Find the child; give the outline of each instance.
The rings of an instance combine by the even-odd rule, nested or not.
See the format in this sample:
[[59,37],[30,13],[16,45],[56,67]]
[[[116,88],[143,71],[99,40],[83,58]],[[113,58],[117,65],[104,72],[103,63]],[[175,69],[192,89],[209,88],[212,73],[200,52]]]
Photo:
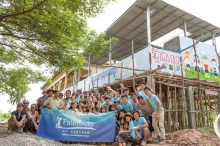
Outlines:
[[100,113],[101,106],[101,102],[100,101],[96,101],[95,103],[95,107],[97,112]]
[[122,133],[125,137],[126,133],[126,131],[130,130],[128,129],[129,125],[129,122],[125,121],[127,122],[124,122],[123,126],[119,132],[118,136],[116,138],[117,143],[118,141],[119,146],[126,146],[126,142],[124,138],[122,137]]
[[109,107],[109,111],[115,112],[115,105],[113,104],[112,103]]
[[123,127],[123,125],[125,122],[124,116],[123,118],[120,118],[118,122],[118,128],[119,132]]
[[106,107],[102,106],[104,107],[100,107],[102,108],[100,109],[101,113],[106,113],[107,112]]
[[92,113],[97,114],[96,108],[94,106],[92,109]]
[[92,101],[87,101],[87,112],[92,112],[92,109],[93,105]]
[[85,101],[80,100],[79,105],[79,111],[82,112],[84,111],[82,109],[85,104]]
[[87,114],[88,113],[87,110],[87,106],[85,104],[82,108],[82,113]]

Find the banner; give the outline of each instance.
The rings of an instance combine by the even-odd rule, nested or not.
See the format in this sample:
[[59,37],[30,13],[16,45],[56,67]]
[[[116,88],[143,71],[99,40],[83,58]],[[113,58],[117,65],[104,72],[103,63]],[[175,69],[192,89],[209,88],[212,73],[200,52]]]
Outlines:
[[36,135],[46,138],[54,140],[72,141],[79,142],[112,142],[114,141],[115,133],[115,126],[116,120],[115,115],[113,112],[105,113],[94,114],[92,113],[84,114],[80,112],[68,111],[61,110],[55,109],[51,109],[43,108],[41,112],[42,112],[40,117],[39,128]]

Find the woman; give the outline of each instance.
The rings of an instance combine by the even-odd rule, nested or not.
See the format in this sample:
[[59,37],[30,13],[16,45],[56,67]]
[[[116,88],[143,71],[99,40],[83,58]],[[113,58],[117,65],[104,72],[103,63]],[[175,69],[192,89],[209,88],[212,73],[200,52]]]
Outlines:
[[101,105],[100,101],[96,101],[95,103],[95,107],[97,112],[100,113]]
[[86,104],[85,101],[80,101],[79,104],[79,111],[82,112],[82,109],[85,104]]
[[109,111],[115,112],[115,105],[113,104],[112,103],[109,107]]
[[98,102],[99,101],[102,103],[100,104],[104,103],[104,99],[102,98],[100,93],[97,93],[96,97]]
[[77,112],[78,111],[77,106],[77,102],[76,101],[71,103],[71,107],[70,110]]
[[92,101],[87,101],[87,112],[92,112],[92,109],[93,105]]

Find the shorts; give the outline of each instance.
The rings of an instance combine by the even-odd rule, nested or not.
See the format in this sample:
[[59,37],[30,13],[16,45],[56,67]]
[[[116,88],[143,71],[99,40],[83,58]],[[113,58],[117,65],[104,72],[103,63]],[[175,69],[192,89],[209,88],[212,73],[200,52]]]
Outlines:
[[[144,137],[143,130],[144,129],[140,129],[138,132],[139,135],[143,138]],[[148,137],[150,137],[150,131],[148,127],[147,129],[148,133]]]
[[207,73],[209,73],[209,71],[207,70],[204,71]]
[[190,64],[186,64],[186,67],[190,68]]
[[[13,125],[12,130],[18,130],[19,126],[18,128],[16,124],[13,120],[12,117],[8,120],[8,124],[12,124]],[[23,122],[23,126],[22,124],[23,127],[26,121],[25,119]]]
[[214,76],[217,77],[218,75],[218,73],[214,72]]

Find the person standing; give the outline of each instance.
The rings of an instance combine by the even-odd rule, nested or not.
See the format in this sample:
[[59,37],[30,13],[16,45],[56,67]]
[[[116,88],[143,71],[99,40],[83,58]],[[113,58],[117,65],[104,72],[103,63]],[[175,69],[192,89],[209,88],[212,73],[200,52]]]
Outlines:
[[10,134],[12,133],[12,130],[14,130],[20,133],[24,132],[22,130],[23,126],[24,127],[26,120],[26,112],[24,111],[23,110],[24,107],[22,106],[24,106],[23,103],[19,103],[18,102],[16,111],[14,111],[11,113],[11,117],[8,121],[8,129],[7,133]]
[[102,107],[105,107],[107,112],[109,111],[109,107],[112,103],[110,101],[110,96],[109,98],[108,96],[104,98],[105,102],[105,103],[102,104]]
[[131,100],[129,102],[133,105],[134,111],[138,111],[140,116],[142,117],[143,115],[142,111],[139,106],[140,104],[137,99],[137,97],[135,93],[131,93]]
[[43,105],[43,101],[47,96],[47,91],[45,90],[43,91],[42,92],[43,96],[38,98],[37,101],[37,106],[39,113],[41,110]]
[[132,105],[128,100],[128,98],[126,94],[125,94],[121,96],[122,100],[122,101],[121,105],[123,109],[125,109],[126,112],[132,112],[134,109]]
[[47,92],[48,97],[47,95],[47,97],[43,99],[42,105],[44,108],[44,103],[47,99],[52,98],[53,98],[55,90],[51,89],[48,89]]
[[78,104],[81,99],[80,96],[81,96],[82,92],[81,90],[77,90],[76,95],[76,100]]
[[159,139],[159,143],[161,144],[165,144],[166,143],[165,139],[165,135],[164,120],[164,108],[162,106],[161,102],[158,97],[150,92],[152,90],[148,87],[147,86],[144,90],[145,93],[148,97],[148,99],[154,111],[153,110],[152,119],[152,124],[155,132]]
[[58,110],[63,108],[64,106],[64,102],[63,101],[59,99],[59,95],[60,91],[54,91],[54,97],[51,97],[47,99],[44,103],[44,107],[48,108],[49,109],[53,108],[57,108]]
[[147,96],[144,91],[145,87],[146,87],[150,88],[150,90],[152,94],[155,94],[155,92],[152,88],[151,90],[150,86],[144,82],[142,82],[141,81],[140,86],[137,87],[137,94],[138,96],[142,96],[143,98],[147,98]]
[[60,100],[63,100],[63,96],[64,96],[62,92],[60,92],[59,97]]
[[130,95],[129,96],[130,92],[129,88],[124,87],[124,84],[120,84],[120,85],[123,90],[123,94],[127,95],[127,99],[130,100],[131,100],[131,96]]

